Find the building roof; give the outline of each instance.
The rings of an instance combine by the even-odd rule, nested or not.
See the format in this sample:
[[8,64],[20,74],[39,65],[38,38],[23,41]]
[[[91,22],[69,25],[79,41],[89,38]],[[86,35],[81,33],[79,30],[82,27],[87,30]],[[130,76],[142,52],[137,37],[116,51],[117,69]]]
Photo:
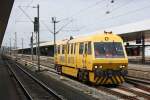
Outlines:
[[145,37],[146,38],[150,38],[150,18],[149,20],[139,21],[140,22],[131,23],[127,24],[114,27],[108,28],[107,28],[100,30],[100,32],[105,31],[112,31],[113,33],[117,33],[118,34],[122,37],[124,38],[122,39],[127,39],[129,41],[136,40],[136,39],[141,37],[141,33],[144,33]]
[[5,32],[8,22],[8,21],[11,11],[14,1],[15,0],[1,0],[0,3],[0,45],[1,47],[2,42]]

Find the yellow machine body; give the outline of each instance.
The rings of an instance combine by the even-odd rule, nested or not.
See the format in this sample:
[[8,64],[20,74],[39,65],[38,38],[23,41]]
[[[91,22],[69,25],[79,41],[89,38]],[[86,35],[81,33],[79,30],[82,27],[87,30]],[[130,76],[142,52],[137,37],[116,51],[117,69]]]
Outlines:
[[[123,44],[123,40],[117,35],[110,33],[101,33],[103,34],[98,34],[86,37],[74,38],[76,39],[62,41],[58,43],[57,42],[57,47],[55,57],[55,62],[57,71],[71,76],[76,77],[81,81],[89,81],[95,84],[122,84],[125,80],[127,73],[128,60],[124,45]],[[98,49],[98,51],[95,50]]]

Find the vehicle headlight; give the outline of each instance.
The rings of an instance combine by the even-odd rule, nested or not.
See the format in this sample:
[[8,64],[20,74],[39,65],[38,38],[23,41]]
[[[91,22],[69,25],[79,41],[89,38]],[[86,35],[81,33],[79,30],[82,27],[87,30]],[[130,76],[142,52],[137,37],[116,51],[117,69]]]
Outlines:
[[103,68],[103,66],[99,66],[99,68]]
[[95,66],[95,69],[99,67],[97,66]]
[[99,68],[103,68],[103,66],[99,65],[101,66],[95,65],[94,67],[95,69]]
[[120,69],[121,68],[127,67],[124,65],[120,65]]
[[122,68],[126,67],[124,66],[126,65],[122,65]]

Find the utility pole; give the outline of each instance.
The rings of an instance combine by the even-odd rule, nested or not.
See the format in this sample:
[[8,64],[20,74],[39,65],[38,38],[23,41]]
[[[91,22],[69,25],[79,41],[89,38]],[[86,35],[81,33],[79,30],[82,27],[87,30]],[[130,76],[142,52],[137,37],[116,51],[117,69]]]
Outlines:
[[31,42],[31,52],[32,58],[31,58],[33,62],[33,33],[32,31]]
[[7,54],[8,50],[7,44],[6,42],[5,51],[5,56]]
[[39,17],[39,3],[37,6],[37,12],[38,24],[38,71],[40,71],[40,46],[39,48],[40,40],[40,34],[39,36],[40,32],[40,28]]
[[54,67],[55,65],[55,60],[56,48],[56,23],[60,22],[58,21],[56,21],[56,17],[52,17],[52,22],[54,26],[53,29],[54,27],[53,35],[54,33]]
[[38,64],[38,71],[40,71],[40,46],[39,48],[40,41],[40,29],[39,16],[39,5],[38,3],[37,7],[33,7],[36,8],[37,8],[37,17],[35,17],[34,22],[34,31],[36,34],[36,40],[37,44],[36,42],[37,47],[36,52],[37,52],[37,56],[38,60],[37,58]]
[[17,61],[17,50],[16,52],[17,48],[17,32],[15,32],[15,40],[14,45],[15,53],[14,51],[16,58]]
[[24,39],[22,37],[22,57],[23,55],[23,47]]
[[10,52],[10,56],[11,54],[11,37],[10,40],[10,50],[9,48]]

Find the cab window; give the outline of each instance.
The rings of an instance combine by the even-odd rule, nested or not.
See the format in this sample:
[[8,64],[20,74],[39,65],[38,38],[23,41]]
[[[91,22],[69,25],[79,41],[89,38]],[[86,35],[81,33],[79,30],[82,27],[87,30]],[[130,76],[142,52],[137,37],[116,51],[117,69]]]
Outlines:
[[74,44],[74,53],[75,55],[76,48],[76,44]]
[[73,44],[71,44],[71,54],[73,54]]
[[58,44],[57,49],[58,54],[60,54],[60,46]]
[[85,44],[85,54],[87,54],[87,44]]
[[62,54],[66,53],[65,52],[65,45],[62,45]]
[[95,57],[98,58],[106,58],[104,57],[109,58],[124,58],[124,52],[123,47],[121,43],[122,42],[96,42],[94,43],[94,47]]
[[69,44],[69,54],[71,54],[71,44]]
[[87,52],[90,56],[91,52],[91,42],[88,42],[88,52]]
[[84,43],[80,43],[79,50],[79,54],[83,54],[84,47]]
[[70,45],[68,43],[68,55],[69,53]]

